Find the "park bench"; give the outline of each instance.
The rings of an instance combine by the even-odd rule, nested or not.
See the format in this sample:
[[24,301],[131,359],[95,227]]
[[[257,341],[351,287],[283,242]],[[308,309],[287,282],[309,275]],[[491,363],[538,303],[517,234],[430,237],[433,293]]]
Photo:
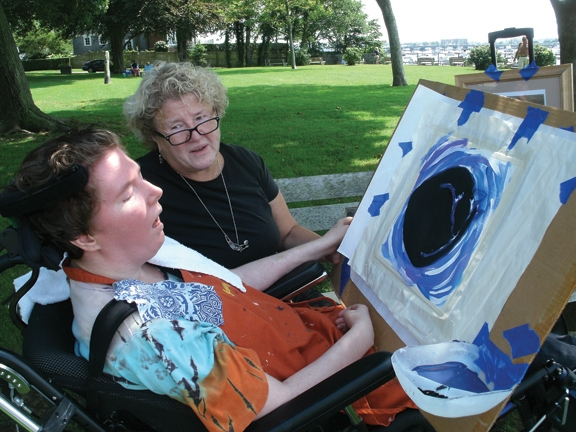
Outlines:
[[432,66],[435,64],[435,60],[437,60],[433,57],[419,57],[417,61],[417,64],[420,65],[427,65]]
[[[307,206],[296,208],[291,208],[290,212],[299,224],[313,231],[327,230],[339,219],[348,215],[353,215],[355,210],[359,203],[355,198],[362,197],[374,172],[368,172],[361,172],[340,174],[312,176],[284,179],[277,179],[276,181],[287,203],[302,203]],[[318,204],[317,201],[341,198],[351,201],[337,204]]]
[[287,64],[285,60],[283,59],[267,59],[266,61],[269,67],[270,66],[286,66]]
[[321,58],[323,57],[311,57],[310,61],[310,65],[316,64],[323,65],[325,64],[325,61]]
[[462,57],[451,57],[450,56],[449,61],[450,66],[463,66],[465,61],[466,60]]

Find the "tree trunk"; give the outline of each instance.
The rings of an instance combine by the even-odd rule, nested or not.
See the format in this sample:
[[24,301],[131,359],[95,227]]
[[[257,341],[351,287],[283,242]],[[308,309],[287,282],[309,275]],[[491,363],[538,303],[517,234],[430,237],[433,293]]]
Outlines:
[[300,48],[305,50],[308,51],[309,47],[309,41],[310,37],[309,32],[309,16],[308,12],[305,12],[302,18],[302,37],[301,41]]
[[574,30],[576,23],[576,0],[550,0],[555,13],[558,29],[558,35],[560,47],[560,63],[564,64],[573,63],[573,90],[576,101],[576,72],[576,33]]
[[34,103],[27,79],[5,13],[0,3],[0,59],[0,106],[0,133],[23,130],[34,132],[58,130],[68,130],[67,126],[61,121],[51,117],[41,111]]
[[118,74],[122,74],[126,71],[123,54],[124,54],[124,37],[125,33],[120,28],[120,31],[116,30],[110,34],[110,42],[111,52],[113,59],[112,69],[112,73]]
[[225,57],[227,68],[232,68],[231,56],[230,45],[230,31],[228,27],[225,32],[225,39],[224,43],[225,49]]
[[234,21],[234,27],[236,39],[237,49],[237,67],[244,67],[244,55],[245,51],[244,44],[244,24],[239,21]]
[[266,61],[269,57],[270,50],[270,46],[272,39],[273,34],[274,36],[274,31],[273,27],[266,23],[263,23],[261,29],[261,42],[258,47],[258,66],[266,66]]
[[252,66],[251,57],[251,28],[247,26],[245,29],[246,40],[245,43],[245,63],[247,67],[248,67]]
[[177,49],[179,62],[186,62],[188,59],[188,55],[187,48],[188,40],[190,40],[190,35],[187,31],[183,31],[180,29],[176,29]]
[[393,86],[407,86],[407,82],[405,76],[403,64],[401,45],[397,27],[390,0],[376,0],[382,12],[390,44],[390,52],[393,77]]
[[298,68],[296,67],[295,54],[293,40],[293,36],[292,21],[290,15],[289,5],[288,0],[285,0],[286,11],[287,17],[288,26],[289,40],[289,44],[291,55],[291,61],[292,69],[296,70]]

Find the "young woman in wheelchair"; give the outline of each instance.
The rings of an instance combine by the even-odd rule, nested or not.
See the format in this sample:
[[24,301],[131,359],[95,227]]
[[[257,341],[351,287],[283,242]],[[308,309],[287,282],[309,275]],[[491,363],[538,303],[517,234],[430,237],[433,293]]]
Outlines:
[[[85,167],[89,176],[84,188],[59,200],[56,204],[27,215],[33,229],[43,242],[68,255],[62,266],[68,277],[75,318],[73,328],[79,354],[88,359],[92,326],[99,312],[113,298],[137,303],[138,309],[119,328],[108,351],[105,371],[127,388],[146,389],[170,396],[190,406],[209,430],[242,430],[253,420],[265,414],[371,351],[374,333],[366,306],[312,308],[301,304],[288,305],[260,291],[302,262],[320,258],[335,251],[351,220],[343,219],[321,238],[230,271],[199,255],[185,270],[154,266],[149,262],[165,244],[159,199],[163,191],[143,179],[138,165],[127,156],[117,136],[105,130],[86,130],[72,132],[49,141],[26,156],[10,188],[31,192],[49,184],[72,168]],[[389,424],[397,413],[413,405],[394,379],[353,405],[368,424]]]

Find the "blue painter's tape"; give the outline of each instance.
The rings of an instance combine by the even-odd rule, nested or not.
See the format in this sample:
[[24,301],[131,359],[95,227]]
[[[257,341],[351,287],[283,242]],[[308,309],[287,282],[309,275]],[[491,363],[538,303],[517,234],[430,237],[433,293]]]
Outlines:
[[413,147],[413,143],[411,141],[409,142],[401,142],[399,143],[399,147],[401,148],[403,153],[402,156],[403,157],[411,151],[412,151]]
[[350,278],[350,273],[351,269],[348,258],[344,257],[344,259],[341,268],[340,277],[339,296],[341,297],[343,293],[344,289]]
[[576,177],[571,179],[570,179],[561,183],[560,186],[560,202],[565,205],[568,201],[572,193],[576,188]]
[[373,217],[380,215],[380,209],[389,198],[389,193],[384,193],[386,194],[375,195],[368,209],[369,214]]
[[539,109],[541,108],[528,107],[526,116],[521,124],[518,128],[511,142],[508,147],[508,150],[510,150],[516,145],[520,138],[524,137],[530,140],[539,127],[546,119],[550,112]]
[[462,112],[458,121],[458,125],[461,126],[465,124],[468,120],[472,112],[479,112],[482,108],[484,104],[484,93],[480,91],[475,90],[471,90],[466,96],[464,100],[459,104],[459,107],[462,108]]
[[536,64],[534,60],[532,63],[519,71],[519,73],[522,77],[523,79],[527,81],[531,78],[538,72],[539,68]]
[[495,65],[491,64],[485,71],[485,74],[489,76],[491,78],[496,81],[500,81],[500,77],[503,72],[504,71],[499,71]]
[[487,323],[485,323],[473,343],[480,348],[479,357],[475,362],[485,374],[485,380],[487,384],[493,383],[493,390],[505,390],[510,388],[520,382],[526,371],[529,365],[524,363],[520,364],[513,364],[511,359],[504,353],[490,340],[488,327]]
[[575,130],[574,126],[572,125],[573,126],[566,127],[562,127],[559,129],[565,130],[570,132],[574,132]]
[[513,359],[518,358],[538,352],[540,347],[540,339],[538,335],[534,330],[530,328],[528,324],[525,324],[520,326],[503,331],[503,335],[510,345]]

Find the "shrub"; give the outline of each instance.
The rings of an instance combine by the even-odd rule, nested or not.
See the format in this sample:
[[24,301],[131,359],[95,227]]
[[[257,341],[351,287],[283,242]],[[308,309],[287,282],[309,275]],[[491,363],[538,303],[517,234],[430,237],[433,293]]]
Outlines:
[[537,66],[548,66],[556,64],[556,57],[554,53],[549,49],[542,45],[538,44],[534,48],[534,56]]
[[205,46],[201,44],[195,44],[192,49],[188,51],[188,55],[191,61],[194,65],[203,67],[207,65],[206,56],[207,51]]
[[362,50],[359,48],[353,48],[351,47],[346,49],[343,55],[343,59],[346,61],[347,65],[354,65],[360,61],[362,57]]
[[167,42],[165,41],[157,41],[154,45],[154,51],[159,52],[167,52],[169,51],[169,47]]
[[25,71],[48,70],[58,70],[63,62],[62,58],[55,58],[51,59],[24,60],[22,62]]
[[[476,70],[485,70],[489,67],[492,62],[491,58],[490,47],[489,45],[480,45],[482,46],[477,46],[470,51],[469,57],[469,61],[473,63]],[[497,52],[497,63],[504,63],[505,60],[501,53]]]
[[311,55],[304,49],[296,49],[295,52],[295,57],[296,65],[298,66],[302,66],[309,65],[311,60]]
[[25,35],[15,35],[15,40],[21,53],[25,53],[26,60],[45,59],[50,58],[56,54],[69,56],[72,51],[72,45],[70,40],[64,39],[58,34],[52,31],[41,28],[36,21]]

